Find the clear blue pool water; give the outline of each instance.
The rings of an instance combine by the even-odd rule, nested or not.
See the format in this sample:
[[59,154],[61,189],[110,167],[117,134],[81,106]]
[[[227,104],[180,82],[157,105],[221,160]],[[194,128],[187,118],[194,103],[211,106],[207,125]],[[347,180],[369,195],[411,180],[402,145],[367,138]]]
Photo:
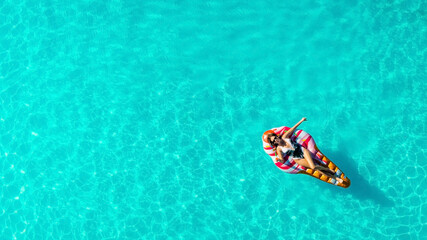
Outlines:
[[[0,2],[0,194],[0,239],[355,239],[426,239],[427,233],[427,120],[426,82],[427,76],[427,5],[426,1],[164,1],[15,1],[8,0]],[[319,148],[343,170],[352,181],[350,189],[341,189],[305,176],[286,174],[277,169],[262,149],[261,134],[269,128],[296,124],[302,117],[309,119],[301,127],[315,138]]]

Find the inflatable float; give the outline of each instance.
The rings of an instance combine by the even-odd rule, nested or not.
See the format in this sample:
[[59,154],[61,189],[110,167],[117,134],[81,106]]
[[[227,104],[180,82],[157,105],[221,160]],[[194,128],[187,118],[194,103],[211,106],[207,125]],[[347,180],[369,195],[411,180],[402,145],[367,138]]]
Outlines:
[[263,143],[264,151],[270,156],[277,167],[283,171],[292,174],[305,174],[311,176],[328,183],[345,188],[347,188],[350,186],[351,182],[339,168],[318,149],[315,143],[313,138],[309,134],[302,130],[295,130],[291,137],[291,139],[295,141],[313,154],[313,160],[316,165],[320,165],[326,166],[330,169],[336,172],[335,176],[342,179],[344,183],[339,183],[336,179],[328,177],[320,173],[319,171],[307,168],[298,164],[294,161],[285,158],[285,162],[283,163],[279,162],[276,153],[275,149],[269,144],[267,138],[267,134],[271,133],[275,133],[280,136],[287,132],[290,128],[285,126],[281,126],[283,127],[274,128],[267,131],[263,134]]

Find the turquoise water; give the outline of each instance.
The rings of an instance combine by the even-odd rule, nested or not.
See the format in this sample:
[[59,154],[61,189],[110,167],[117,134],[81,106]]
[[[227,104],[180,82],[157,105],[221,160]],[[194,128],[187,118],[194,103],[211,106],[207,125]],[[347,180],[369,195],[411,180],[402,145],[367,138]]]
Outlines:
[[[217,1],[15,1],[7,0],[0,3],[0,158],[1,166],[0,239],[356,239],[426,239],[427,233],[427,120],[426,82],[427,74],[427,1]],[[302,117],[309,119],[300,126],[315,138],[319,148],[342,169],[353,182],[349,189],[338,188],[306,176],[286,174],[277,169],[262,149],[261,134],[269,128],[296,124]]]

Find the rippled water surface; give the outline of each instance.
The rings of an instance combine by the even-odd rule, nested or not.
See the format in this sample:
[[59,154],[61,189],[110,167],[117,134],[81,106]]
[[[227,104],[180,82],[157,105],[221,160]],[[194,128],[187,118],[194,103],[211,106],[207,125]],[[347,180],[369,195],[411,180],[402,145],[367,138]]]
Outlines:
[[[122,1],[15,1],[0,1],[0,182],[0,239],[353,239],[424,239],[427,234],[427,100],[427,4],[426,0],[412,1]],[[286,174],[277,169],[262,149],[261,134],[269,128],[296,124],[302,116],[309,119],[300,126],[315,138],[319,148],[345,172],[352,181],[350,189],[341,189],[306,176]]]

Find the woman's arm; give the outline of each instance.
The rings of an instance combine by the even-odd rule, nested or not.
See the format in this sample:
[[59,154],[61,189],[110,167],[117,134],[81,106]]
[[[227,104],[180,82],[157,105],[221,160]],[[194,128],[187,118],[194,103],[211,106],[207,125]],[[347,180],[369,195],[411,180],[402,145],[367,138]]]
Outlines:
[[287,131],[282,137],[282,139],[289,138],[295,130],[302,122],[306,121],[306,119],[304,116],[298,123]]
[[281,148],[279,145],[276,149],[276,150],[278,157],[279,161],[283,163],[283,157],[282,153]]

